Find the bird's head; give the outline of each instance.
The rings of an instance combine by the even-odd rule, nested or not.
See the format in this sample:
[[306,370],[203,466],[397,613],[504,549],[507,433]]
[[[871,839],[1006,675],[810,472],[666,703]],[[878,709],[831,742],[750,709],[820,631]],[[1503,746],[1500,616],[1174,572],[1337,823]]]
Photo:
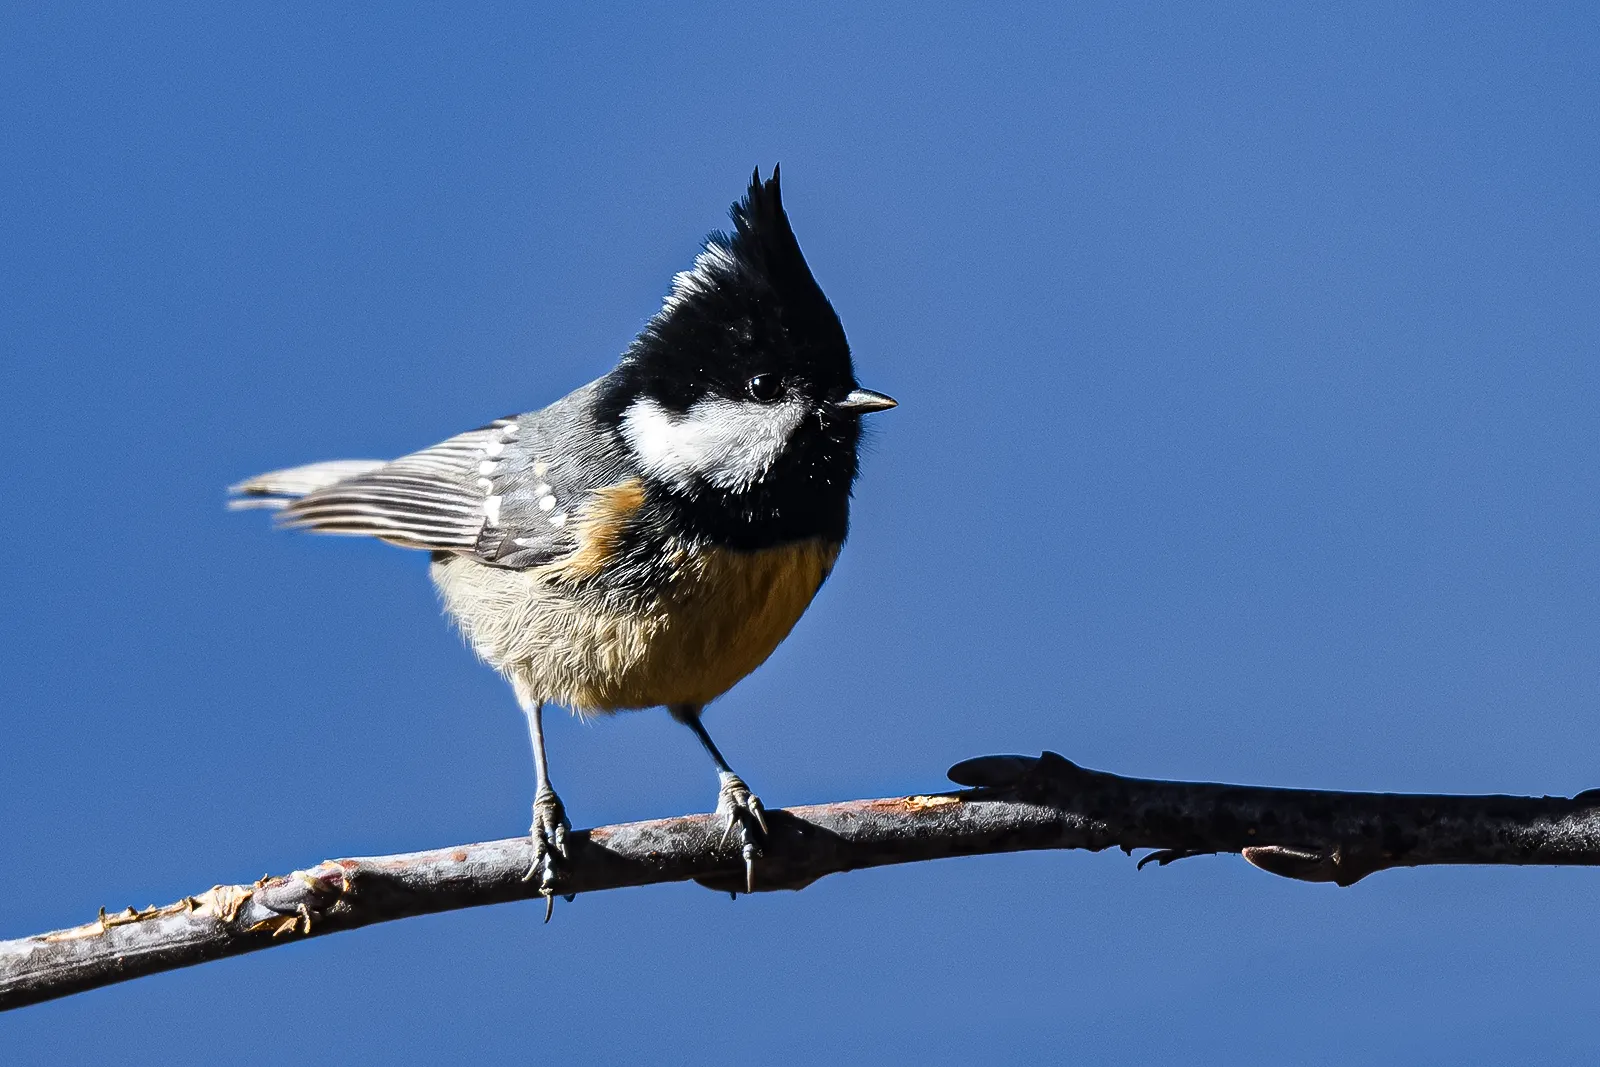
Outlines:
[[757,170],[744,198],[732,207],[733,233],[712,233],[691,269],[677,275],[661,310],[651,319],[608,379],[601,398],[628,449],[653,481],[681,496],[757,513],[837,502],[844,509],[856,472],[861,415],[895,406],[893,399],[858,387],[843,326],[805,261],[781,201],[778,168],[763,183]]

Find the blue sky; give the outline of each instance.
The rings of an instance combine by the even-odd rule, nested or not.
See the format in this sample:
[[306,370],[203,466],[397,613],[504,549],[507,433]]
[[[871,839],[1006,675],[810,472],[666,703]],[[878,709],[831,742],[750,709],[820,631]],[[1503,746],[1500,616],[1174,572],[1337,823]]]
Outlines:
[[[1086,765],[1146,776],[1365,789],[1568,794],[1600,784],[1600,360],[1599,14],[1594,6],[1047,5],[1006,8],[673,5],[603,14],[150,4],[13,7],[0,17],[0,277],[5,556],[0,565],[1,936],[17,936],[321,860],[513,835],[526,828],[532,769],[512,695],[441,620],[421,556],[375,544],[291,536],[221,508],[225,485],[264,468],[326,458],[397,454],[563,394],[608,368],[758,166],[781,161],[795,230],[849,331],[862,381],[902,401],[875,422],[846,553],[820,598],[778,655],[709,713],[719,744],[770,806],[937,789],[949,763],[986,752],[1055,749]],[[736,901],[682,885],[583,897],[542,928],[535,903],[413,920],[131,983],[0,1018],[7,1064],[529,1060],[970,1063],[1056,1057],[1116,1063],[1593,1062],[1598,1055],[1596,873],[1580,870],[1440,869],[1383,873],[1349,890],[1279,881],[1226,857],[1137,872],[1121,854],[1052,853],[944,862],[830,878],[805,891]],[[578,826],[706,809],[716,783],[692,737],[657,710],[586,726],[562,715],[548,725],[555,780]]]

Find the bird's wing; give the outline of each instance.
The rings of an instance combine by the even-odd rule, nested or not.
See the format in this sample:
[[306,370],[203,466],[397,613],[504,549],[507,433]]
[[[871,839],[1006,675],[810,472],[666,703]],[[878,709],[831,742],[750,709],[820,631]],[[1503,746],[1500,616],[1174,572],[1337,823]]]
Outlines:
[[571,517],[609,479],[595,476],[594,464],[558,463],[540,456],[553,451],[540,413],[499,420],[392,461],[337,461],[265,474],[236,485],[234,506],[277,508],[281,525],[321,533],[370,536],[405,547],[470,556],[498,566],[525,567],[563,557],[576,548]]

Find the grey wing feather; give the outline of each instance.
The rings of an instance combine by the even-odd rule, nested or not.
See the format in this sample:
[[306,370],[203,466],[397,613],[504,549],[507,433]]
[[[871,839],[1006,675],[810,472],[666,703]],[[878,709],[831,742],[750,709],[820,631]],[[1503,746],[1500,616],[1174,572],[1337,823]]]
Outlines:
[[489,516],[488,500],[492,495],[479,471],[489,459],[489,451],[503,451],[506,439],[516,435],[516,420],[503,419],[392,461],[372,465],[353,461],[337,461],[277,472],[247,481],[234,489],[257,499],[274,493],[280,525],[319,533],[372,536],[401,546],[436,551],[472,553]]
[[227,503],[230,510],[260,509],[281,509],[295,499],[343,480],[381,468],[387,464],[387,460],[336,460],[270,472],[253,477],[231,486],[229,492],[238,496]]
[[336,461],[272,472],[232,487],[240,497],[231,506],[277,508],[280,525],[321,533],[369,536],[405,547],[459,554],[502,567],[528,567],[559,557],[574,549],[570,517],[593,490],[613,479],[619,466],[595,440],[569,441],[571,421],[584,426],[592,388],[585,388],[544,411],[500,420],[392,461]]

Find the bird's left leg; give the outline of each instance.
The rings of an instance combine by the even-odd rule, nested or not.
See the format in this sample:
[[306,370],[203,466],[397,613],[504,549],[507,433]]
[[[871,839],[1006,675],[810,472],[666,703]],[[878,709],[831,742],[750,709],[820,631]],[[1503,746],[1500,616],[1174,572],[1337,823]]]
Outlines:
[[535,856],[523,881],[537,881],[547,904],[545,922],[549,921],[553,904],[553,897],[559,877],[559,864],[567,855],[567,835],[571,828],[560,800],[550,784],[542,726],[542,712],[544,701],[533,696],[519,680],[514,680],[513,685],[528,722],[536,772],[536,792],[533,808],[533,822],[529,832]]
[[747,892],[754,892],[754,859],[762,854],[761,845],[767,830],[761,801],[731,768],[707,732],[701,720],[702,705],[676,705],[669,708],[670,715],[693,731],[717,766],[720,784],[717,812],[727,816],[724,840],[737,828],[740,836],[741,853],[745,863]]

